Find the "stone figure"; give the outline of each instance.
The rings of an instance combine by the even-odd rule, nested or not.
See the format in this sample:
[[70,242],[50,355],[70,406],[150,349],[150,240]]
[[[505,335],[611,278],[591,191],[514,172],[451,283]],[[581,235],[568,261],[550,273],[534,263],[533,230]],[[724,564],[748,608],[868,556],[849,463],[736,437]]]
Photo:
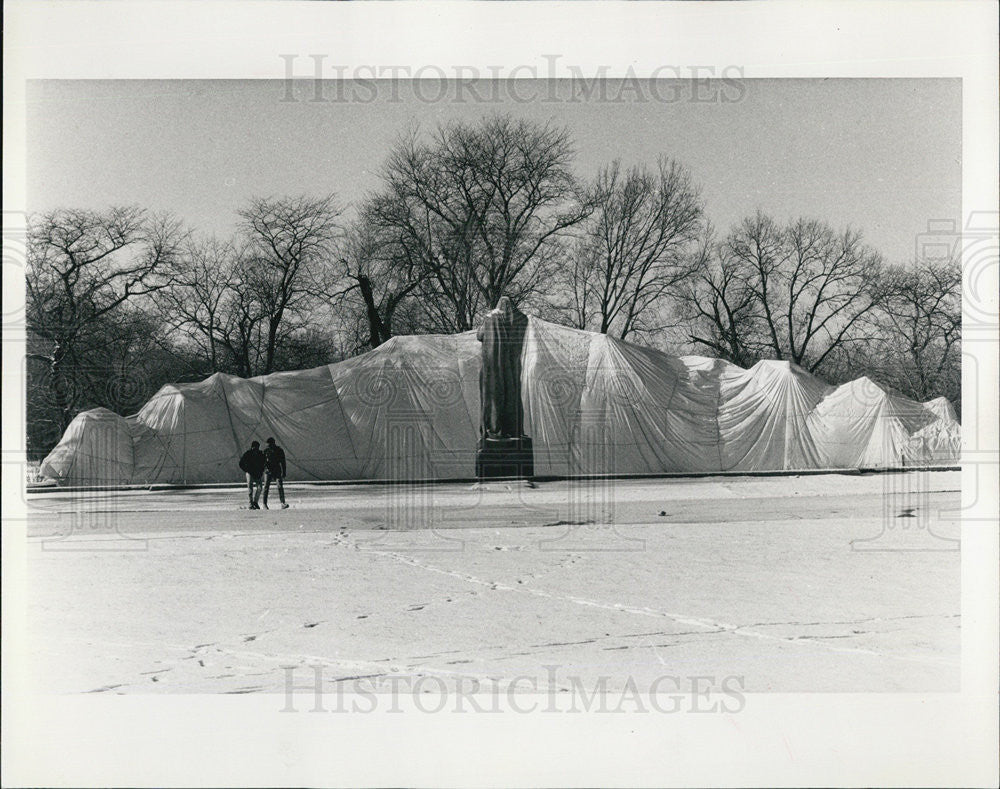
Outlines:
[[519,439],[523,432],[523,408],[521,400],[521,357],[528,320],[513,304],[507,296],[500,298],[496,307],[485,316],[483,325],[476,335],[482,344],[482,364],[480,376],[481,408],[481,438],[486,440]]

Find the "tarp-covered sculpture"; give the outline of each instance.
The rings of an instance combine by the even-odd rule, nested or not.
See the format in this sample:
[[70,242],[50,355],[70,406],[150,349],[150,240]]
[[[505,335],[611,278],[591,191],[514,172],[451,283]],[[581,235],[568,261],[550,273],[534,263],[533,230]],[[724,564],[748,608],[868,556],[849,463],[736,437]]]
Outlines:
[[[594,333],[571,329],[529,317],[520,360],[524,434],[532,436],[535,476],[874,468],[957,464],[960,451],[960,428],[950,404],[941,397],[921,405],[864,378],[834,388],[786,361],[762,361],[746,370],[721,360],[675,356]],[[244,379],[218,373],[201,382],[163,386],[136,415],[125,418],[100,408],[79,414],[42,465],[42,474],[63,484],[184,484],[240,481],[237,460],[252,440],[274,436],[287,453],[290,480],[473,478],[480,432],[481,345],[474,331],[461,334],[395,337],[371,352],[329,366]]]

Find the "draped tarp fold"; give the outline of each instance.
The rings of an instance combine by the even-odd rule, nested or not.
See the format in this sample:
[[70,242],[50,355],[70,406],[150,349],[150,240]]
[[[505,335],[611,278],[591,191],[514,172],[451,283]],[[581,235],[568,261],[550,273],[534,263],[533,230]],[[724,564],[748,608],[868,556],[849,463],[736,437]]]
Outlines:
[[[521,372],[525,433],[533,438],[536,475],[643,474],[779,471],[954,465],[960,458],[960,427],[950,403],[942,398],[919,404],[865,377],[834,387],[787,361],[762,361],[747,370],[721,360],[694,356],[678,357],[599,334],[567,328],[529,316]],[[123,417],[101,408],[79,414],[41,466],[42,474],[63,484],[189,484],[239,481],[238,458],[251,442],[273,436],[285,450],[292,480],[471,478],[474,474],[480,418],[479,393],[480,347],[474,331],[455,335],[397,336],[369,353],[327,366],[244,379],[218,373],[200,382],[165,385],[133,416]]]

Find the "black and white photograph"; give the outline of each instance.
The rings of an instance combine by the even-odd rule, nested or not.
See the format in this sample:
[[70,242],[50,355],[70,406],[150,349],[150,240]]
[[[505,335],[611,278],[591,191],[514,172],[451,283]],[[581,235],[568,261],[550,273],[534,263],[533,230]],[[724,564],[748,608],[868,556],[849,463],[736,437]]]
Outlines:
[[[911,38],[875,66],[869,15],[853,4],[819,4],[815,21],[791,3],[276,3],[52,3],[12,4],[4,57],[17,71],[6,96],[4,204],[4,785],[735,785],[991,785],[996,778],[998,265],[996,47],[996,3],[955,3],[954,24],[981,37],[911,62],[947,4],[892,9]],[[765,49],[723,7],[763,28],[785,13],[791,30],[816,26],[822,64],[807,62],[808,41],[764,64]],[[551,20],[580,13],[620,39],[603,51],[600,30],[559,31]],[[653,19],[684,45],[685,59],[657,49]],[[107,64],[75,56],[98,51],[98,40],[122,42]],[[733,43],[730,57],[689,35],[695,28]],[[83,42],[100,19],[113,26]]]

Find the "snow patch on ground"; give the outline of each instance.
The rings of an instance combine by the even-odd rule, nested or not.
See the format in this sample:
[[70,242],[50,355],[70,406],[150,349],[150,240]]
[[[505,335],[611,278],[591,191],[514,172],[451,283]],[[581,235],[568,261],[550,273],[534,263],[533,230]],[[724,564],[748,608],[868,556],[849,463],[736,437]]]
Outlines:
[[955,691],[959,681],[958,472],[913,472],[901,474],[551,482],[532,488],[516,483],[315,487],[288,485],[289,511],[241,511],[242,492],[232,489],[162,492],[39,494],[29,501],[31,659],[37,685],[52,692],[176,693],[283,693],[288,667],[294,667],[297,683],[309,683],[318,664],[325,686],[390,677],[438,677],[450,687],[466,681],[508,683],[523,675],[536,677],[539,689],[576,680],[586,687],[651,686],[660,676],[742,676],[745,691]]

